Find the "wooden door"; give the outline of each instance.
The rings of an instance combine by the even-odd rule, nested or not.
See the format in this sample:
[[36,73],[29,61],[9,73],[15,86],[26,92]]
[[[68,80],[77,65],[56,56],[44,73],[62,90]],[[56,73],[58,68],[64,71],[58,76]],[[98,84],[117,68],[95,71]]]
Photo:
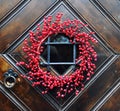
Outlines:
[[[24,111],[65,111],[63,110],[72,111],[90,111],[88,110],[95,111],[97,110],[102,111],[120,111],[120,1],[118,0],[0,0],[0,111],[15,111],[19,110]],[[58,100],[53,96],[52,98],[49,94],[47,95],[42,95],[38,89],[31,86],[29,81],[21,77],[20,74],[25,73],[24,70],[16,65],[16,62],[24,59],[22,55],[22,49],[24,39],[28,37],[28,31],[34,29],[38,23],[42,23],[44,16],[50,15],[55,16],[56,12],[61,12],[64,14],[63,19],[68,19],[66,18],[74,19],[78,19],[83,22],[89,24],[88,30],[91,30],[95,32],[95,37],[98,41],[98,43],[95,47],[98,55],[98,60],[96,63],[97,67],[93,76],[85,85],[84,90],[80,92],[78,96],[73,96],[68,98],[64,100]],[[10,88],[5,87],[4,82],[5,76],[4,78],[3,74],[9,70],[7,69],[13,69],[18,75],[17,81],[14,87]]]

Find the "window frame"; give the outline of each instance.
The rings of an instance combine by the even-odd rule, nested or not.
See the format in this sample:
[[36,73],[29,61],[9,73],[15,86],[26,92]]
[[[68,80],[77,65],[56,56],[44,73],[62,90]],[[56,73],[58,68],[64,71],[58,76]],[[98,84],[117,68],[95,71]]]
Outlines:
[[[41,55],[40,58],[41,58],[40,65],[43,66],[47,67],[48,72],[49,71],[53,71],[51,72],[56,73],[54,74],[58,76],[63,75],[61,76],[68,74],[68,76],[71,72],[72,71],[73,72],[76,66],[76,56],[77,50],[76,45],[79,44],[75,41],[75,37],[72,44],[70,41],[68,42],[53,42],[49,41],[51,40],[51,37],[48,37],[46,41],[46,42],[43,43],[43,48],[45,44],[47,48],[47,60],[45,60]],[[73,62],[50,62],[50,46],[53,45],[73,45]],[[64,65],[62,64],[67,65],[71,65],[63,74],[59,74],[52,66],[53,65]],[[69,37],[67,38],[69,39]]]

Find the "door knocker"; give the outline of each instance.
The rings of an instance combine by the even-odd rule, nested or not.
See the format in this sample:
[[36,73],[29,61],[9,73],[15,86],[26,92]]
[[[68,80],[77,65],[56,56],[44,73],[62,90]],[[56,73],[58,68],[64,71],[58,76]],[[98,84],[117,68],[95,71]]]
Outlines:
[[14,87],[16,83],[16,79],[18,78],[18,74],[16,72],[15,73],[13,69],[9,69],[8,71],[3,74],[4,78],[4,83],[5,87],[10,88]]

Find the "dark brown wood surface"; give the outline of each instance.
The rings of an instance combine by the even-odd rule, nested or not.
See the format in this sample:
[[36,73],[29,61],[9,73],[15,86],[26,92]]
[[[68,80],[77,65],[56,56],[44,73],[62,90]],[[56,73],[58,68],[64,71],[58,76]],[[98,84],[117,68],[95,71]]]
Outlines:
[[0,92],[0,111],[20,111],[7,97],[5,97],[5,95]]
[[[26,110],[39,111],[65,111],[63,110],[72,111],[92,111],[96,110],[105,111],[120,111],[120,87],[120,71],[120,0],[0,0],[0,111],[16,111],[23,110],[28,111]],[[74,96],[70,97],[65,100],[57,100],[54,96],[50,98],[50,94],[46,95],[42,95],[38,90],[32,87],[30,82],[21,77],[20,74],[24,72],[23,68],[16,66],[16,62],[21,61],[21,60],[25,61],[22,50],[23,42],[25,38],[29,37],[28,34],[29,30],[33,30],[38,22],[42,25],[43,17],[48,15],[52,15],[54,17],[57,12],[62,12],[64,15],[62,20],[69,19],[78,19],[83,22],[89,24],[87,31],[94,31],[95,33],[94,37],[98,39],[98,43],[99,44],[95,45],[95,49],[98,55],[98,61],[96,62],[97,68],[94,74],[89,82],[85,84],[85,89],[81,92],[80,92],[78,96]],[[18,74],[17,82],[13,88],[9,89],[6,88],[3,83],[4,79],[3,74],[10,68],[14,69]]]
[[117,111],[118,110],[119,111],[120,107],[120,87],[110,98],[100,109],[100,111]]
[[6,15],[12,11],[21,0],[11,0],[11,2],[8,1],[10,0],[4,0],[6,1],[2,0],[0,2],[1,11],[0,12],[0,20],[3,20],[6,16]]
[[[21,100],[28,106],[31,110],[36,111],[40,109],[44,111],[45,109],[45,111],[49,108],[50,111],[54,111],[52,107],[42,98],[44,97],[39,96],[41,95],[37,93],[27,82],[27,81],[22,78],[21,77],[20,75],[17,80],[17,84],[11,89],[9,90],[11,91]],[[0,57],[0,62],[1,66],[4,66],[0,68],[0,78],[1,76],[0,80],[3,81],[4,77],[3,79],[3,75],[8,69],[13,68],[3,57]],[[18,71],[17,73],[19,73]]]

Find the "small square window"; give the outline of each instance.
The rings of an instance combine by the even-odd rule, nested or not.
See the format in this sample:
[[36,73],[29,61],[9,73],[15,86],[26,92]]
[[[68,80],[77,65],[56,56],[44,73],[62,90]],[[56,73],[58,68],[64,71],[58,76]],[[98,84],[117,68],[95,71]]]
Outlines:
[[[41,53],[41,57],[45,60],[45,63],[41,63],[46,66],[50,69],[54,70],[56,72],[60,75],[62,75],[70,69],[69,67],[71,66],[75,66],[75,61],[77,53],[76,48],[77,45],[76,44],[72,44],[69,40],[69,37],[64,34],[58,34],[50,37],[48,37],[47,41],[43,44],[44,46],[44,50],[42,54]],[[53,68],[50,68],[51,67]]]

